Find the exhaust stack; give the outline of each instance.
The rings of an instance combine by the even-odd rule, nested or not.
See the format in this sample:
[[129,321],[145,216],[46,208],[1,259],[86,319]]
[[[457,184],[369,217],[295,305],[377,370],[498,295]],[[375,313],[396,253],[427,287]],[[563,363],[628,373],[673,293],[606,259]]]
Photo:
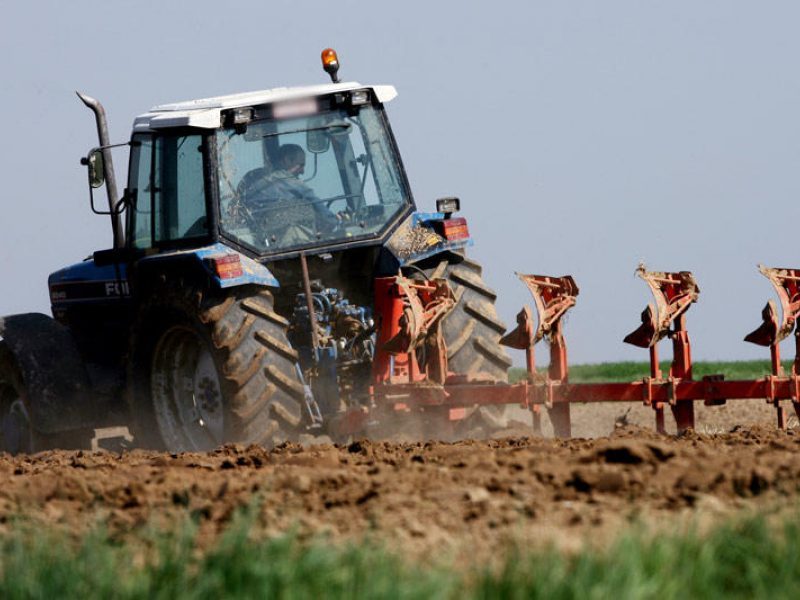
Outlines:
[[81,92],[76,92],[81,101],[94,112],[95,116],[99,142],[103,158],[103,168],[109,207],[111,213],[114,248],[124,247],[124,234],[120,216],[117,212],[118,196],[111,152],[109,147],[110,143],[105,109],[99,101]]

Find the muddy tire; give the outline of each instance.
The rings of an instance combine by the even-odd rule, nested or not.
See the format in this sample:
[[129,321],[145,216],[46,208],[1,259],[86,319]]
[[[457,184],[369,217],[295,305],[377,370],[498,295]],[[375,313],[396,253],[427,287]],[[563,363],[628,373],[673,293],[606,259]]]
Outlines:
[[507,382],[512,361],[504,348],[498,343],[507,328],[499,318],[495,308],[496,294],[482,279],[482,266],[467,257],[460,262],[456,263],[443,259],[435,267],[425,270],[429,277],[447,279],[455,294],[457,305],[443,322],[443,331],[448,351],[448,364],[451,371],[461,374],[468,374],[498,382]]
[[209,450],[225,443],[260,444],[269,447],[296,438],[304,425],[304,388],[296,367],[297,355],[286,338],[287,321],[274,312],[271,292],[258,288],[238,288],[227,295],[204,295],[196,289],[175,287],[150,294],[151,300],[141,307],[131,338],[129,402],[136,445],[176,452]]
[[[486,381],[508,382],[508,370],[513,364],[505,348],[498,343],[506,330],[506,325],[499,319],[495,306],[497,295],[482,279],[482,266],[470,258],[460,257],[451,259],[443,258],[439,263],[425,271],[430,278],[445,278],[451,286],[457,301],[455,308],[447,315],[443,323],[443,332],[448,352],[448,367],[450,371]],[[470,430],[476,427],[486,433],[503,428],[507,425],[506,406],[489,406],[480,408],[463,424],[465,429]]]

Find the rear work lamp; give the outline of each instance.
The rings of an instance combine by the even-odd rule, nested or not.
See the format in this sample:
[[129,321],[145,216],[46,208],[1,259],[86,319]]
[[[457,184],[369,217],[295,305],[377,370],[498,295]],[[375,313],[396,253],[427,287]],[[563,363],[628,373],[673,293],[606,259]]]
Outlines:
[[460,199],[456,197],[444,197],[436,200],[436,206],[437,212],[443,213],[448,215],[460,211]]

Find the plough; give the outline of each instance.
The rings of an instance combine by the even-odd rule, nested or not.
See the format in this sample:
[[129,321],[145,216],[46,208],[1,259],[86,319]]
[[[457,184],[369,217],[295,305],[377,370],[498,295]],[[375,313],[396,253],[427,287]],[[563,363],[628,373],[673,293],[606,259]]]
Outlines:
[[[707,406],[720,406],[731,400],[759,399],[775,406],[779,428],[787,427],[787,402],[791,403],[799,418],[800,414],[800,269],[758,268],[776,289],[780,307],[771,299],[762,311],[762,324],[743,339],[770,349],[771,373],[755,380],[725,380],[723,375],[708,375],[699,380],[693,379],[690,343],[685,314],[699,296],[699,288],[691,272],[653,272],[640,265],[636,274],[648,284],[654,299],[642,312],[640,326],[624,338],[624,342],[649,350],[650,375],[628,383],[570,383],[563,318],[575,304],[580,290],[571,276],[518,275],[533,295],[536,318],[527,306],[517,316],[517,327],[501,339],[503,346],[526,351],[527,380],[514,384],[483,382],[477,377],[450,374],[442,380],[442,373],[446,373],[446,351],[435,340],[447,296],[434,282],[413,284],[439,300],[427,323],[422,316],[427,312],[413,286],[389,278],[382,280],[383,291],[376,296],[388,299],[381,313],[395,316],[382,321],[377,339],[396,342],[379,344],[370,392],[374,409],[396,411],[440,409],[450,411],[451,419],[463,416],[463,409],[472,406],[517,404],[532,412],[534,432],[542,433],[542,406],[548,412],[556,437],[571,436],[570,408],[573,403],[616,402],[640,402],[654,410],[656,429],[665,433],[665,409],[669,407],[679,432],[695,427],[695,401],[702,401]],[[433,373],[426,375],[418,366],[420,345],[407,344],[399,353],[397,340],[426,340],[424,348],[435,353]],[[779,343],[794,331],[797,352],[790,373],[783,372]],[[658,346],[666,338],[672,341],[673,359],[666,374],[660,368]],[[537,370],[535,347],[542,340],[549,342],[549,365],[545,374]],[[356,432],[368,418],[365,410],[361,419],[349,415],[345,429]]]

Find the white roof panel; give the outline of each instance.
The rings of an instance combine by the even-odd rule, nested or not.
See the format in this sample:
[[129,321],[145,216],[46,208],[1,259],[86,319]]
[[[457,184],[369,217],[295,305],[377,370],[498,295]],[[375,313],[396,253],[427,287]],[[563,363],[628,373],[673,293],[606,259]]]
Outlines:
[[395,98],[397,93],[394,87],[389,85],[377,85],[365,86],[355,82],[298,87],[286,87],[166,104],[155,106],[149,112],[137,117],[134,122],[134,131],[142,131],[178,127],[216,128],[221,125],[221,112],[227,109],[245,106],[254,106],[328,94],[341,91],[366,88],[372,89],[380,102],[385,103]]

